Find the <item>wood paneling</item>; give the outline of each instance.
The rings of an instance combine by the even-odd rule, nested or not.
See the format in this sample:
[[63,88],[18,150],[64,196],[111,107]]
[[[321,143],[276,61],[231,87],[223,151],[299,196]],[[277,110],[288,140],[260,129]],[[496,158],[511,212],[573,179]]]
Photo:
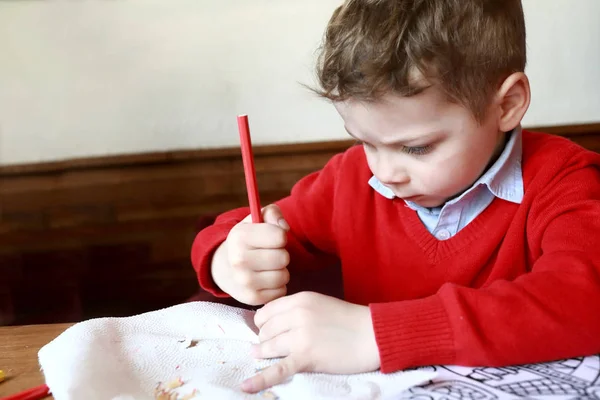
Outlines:
[[[88,158],[46,163],[0,167],[0,324],[66,322],[103,315],[128,315],[178,303],[197,292],[197,285],[189,258],[191,244],[198,229],[211,222],[215,214],[247,204],[241,157],[237,148],[225,148]],[[254,151],[261,202],[266,204],[285,196],[298,179],[321,168],[333,155],[348,148],[353,140],[303,144],[257,146]],[[537,129],[567,137],[595,151],[600,151],[600,123]],[[317,274],[309,279],[319,280]]]

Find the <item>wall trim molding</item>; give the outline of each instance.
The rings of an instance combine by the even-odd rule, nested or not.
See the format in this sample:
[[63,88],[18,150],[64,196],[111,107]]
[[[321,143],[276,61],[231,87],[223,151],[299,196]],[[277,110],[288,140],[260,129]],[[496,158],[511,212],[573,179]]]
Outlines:
[[[214,159],[231,160],[241,158],[239,148],[235,147],[223,147],[194,150],[177,150],[161,152],[155,152],[76,158],[58,161],[35,163],[29,163],[0,166],[0,178],[4,177],[58,173],[86,169],[90,170],[110,168],[109,169],[134,166],[149,166],[153,165],[205,161]],[[260,157],[292,155],[342,152],[354,144],[354,140],[337,140],[330,141],[284,144],[258,145],[253,148],[255,157]],[[528,127],[524,129],[544,132],[572,138],[591,135],[600,135],[600,122],[596,123],[539,127]]]

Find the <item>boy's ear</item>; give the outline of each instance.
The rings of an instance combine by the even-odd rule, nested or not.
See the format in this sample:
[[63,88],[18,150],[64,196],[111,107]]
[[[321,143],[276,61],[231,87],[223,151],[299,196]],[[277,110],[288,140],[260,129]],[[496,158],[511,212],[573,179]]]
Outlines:
[[499,129],[504,132],[509,132],[520,124],[529,106],[531,95],[529,81],[526,75],[520,71],[512,74],[507,78],[504,81],[497,92],[498,116],[498,121]]

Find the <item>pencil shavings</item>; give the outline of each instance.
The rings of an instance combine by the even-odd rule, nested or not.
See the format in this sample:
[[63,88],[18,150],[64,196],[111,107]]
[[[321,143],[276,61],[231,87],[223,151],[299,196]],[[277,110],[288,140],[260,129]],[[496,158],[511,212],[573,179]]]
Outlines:
[[195,398],[199,395],[199,391],[195,389],[190,393],[181,397],[179,395],[175,390],[182,387],[185,383],[180,377],[165,383],[159,382],[155,390],[155,400],[191,400]]
[[268,390],[260,393],[262,398],[270,400],[279,400],[279,398],[276,394],[269,390]]
[[172,390],[180,387],[184,385],[184,381],[180,378],[177,378],[165,384],[165,388],[168,390]]
[[177,393],[161,392],[157,394],[156,393],[155,398],[157,400],[178,400],[178,396]]
[[200,341],[200,340],[188,338],[183,339],[177,341],[183,344],[186,349],[192,348],[197,346]]
[[194,391],[191,393],[181,398],[181,400],[193,400],[199,393],[195,388]]

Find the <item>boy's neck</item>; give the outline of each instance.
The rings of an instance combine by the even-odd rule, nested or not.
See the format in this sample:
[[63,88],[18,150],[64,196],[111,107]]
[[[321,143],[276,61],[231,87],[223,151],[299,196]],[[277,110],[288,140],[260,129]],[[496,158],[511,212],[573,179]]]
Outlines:
[[514,131],[514,129],[511,131],[502,133],[499,138],[496,148],[484,170],[481,175],[476,179],[478,179],[490,169],[498,159],[501,155],[506,146],[509,141],[511,136]]

